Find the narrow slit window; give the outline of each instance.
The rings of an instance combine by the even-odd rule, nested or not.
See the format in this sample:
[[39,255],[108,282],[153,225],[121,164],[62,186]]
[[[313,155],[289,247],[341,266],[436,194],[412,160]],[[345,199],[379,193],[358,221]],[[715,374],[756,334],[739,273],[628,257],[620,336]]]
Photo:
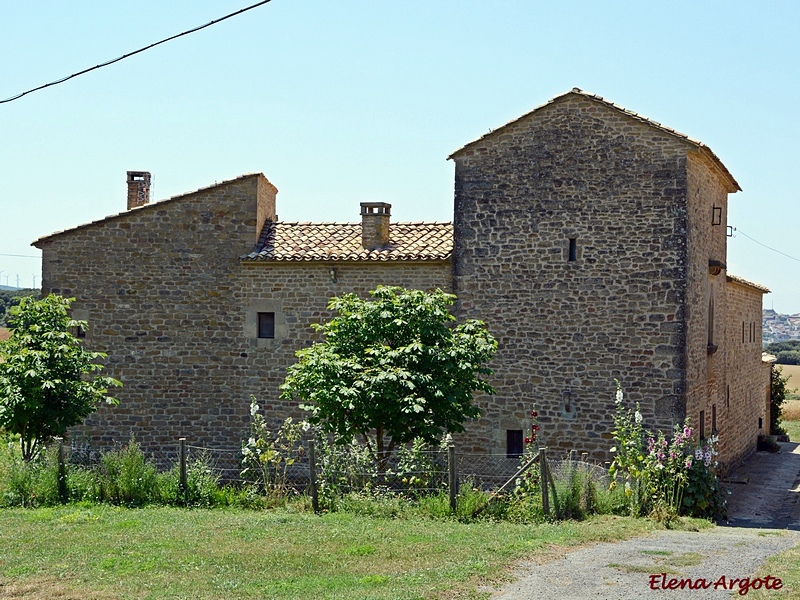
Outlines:
[[507,458],[519,458],[523,453],[523,430],[507,430]]
[[712,406],[711,425],[712,435],[715,435],[717,431],[717,409],[716,404],[713,404]]
[[275,312],[258,312],[258,338],[275,338]]
[[699,436],[700,440],[705,440],[705,411],[700,411],[699,422]]
[[577,261],[577,238],[569,238],[569,244],[568,261],[572,262]]

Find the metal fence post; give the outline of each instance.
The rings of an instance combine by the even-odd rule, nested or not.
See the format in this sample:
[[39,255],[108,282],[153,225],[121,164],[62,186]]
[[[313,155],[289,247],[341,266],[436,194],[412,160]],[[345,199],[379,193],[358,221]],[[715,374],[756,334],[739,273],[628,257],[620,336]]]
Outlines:
[[188,490],[187,479],[186,450],[186,438],[179,438],[179,494],[183,503],[186,503]]
[[546,457],[546,446],[539,449],[540,471],[540,479],[542,494],[542,503],[543,511],[546,516],[549,516],[550,512],[549,500],[548,479],[548,471]]
[[451,511],[455,513],[457,505],[458,483],[456,453],[455,446],[451,444],[448,448],[448,478],[449,498]]
[[63,438],[57,436],[55,440],[58,445],[57,450],[57,489],[60,502],[65,504],[68,500],[68,493],[66,477],[66,470],[63,443]]
[[319,511],[319,504],[317,483],[316,462],[316,453],[314,440],[310,440],[308,443],[309,451],[309,466],[310,488],[312,507],[315,513]]

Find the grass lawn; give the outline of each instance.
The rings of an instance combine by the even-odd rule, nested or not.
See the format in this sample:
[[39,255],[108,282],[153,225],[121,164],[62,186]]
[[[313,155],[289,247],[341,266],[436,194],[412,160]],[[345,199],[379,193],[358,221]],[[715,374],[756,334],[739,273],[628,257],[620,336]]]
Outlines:
[[181,598],[360,599],[487,598],[489,592],[477,590],[483,585],[502,582],[506,567],[522,556],[553,554],[554,548],[593,541],[623,539],[659,528],[652,521],[605,516],[578,523],[519,525],[504,523],[463,524],[452,521],[371,518],[342,513],[318,515],[287,511],[211,510],[168,508],[125,509],[99,505],[70,505],[56,508],[0,510],[0,597],[81,599],[98,598]]

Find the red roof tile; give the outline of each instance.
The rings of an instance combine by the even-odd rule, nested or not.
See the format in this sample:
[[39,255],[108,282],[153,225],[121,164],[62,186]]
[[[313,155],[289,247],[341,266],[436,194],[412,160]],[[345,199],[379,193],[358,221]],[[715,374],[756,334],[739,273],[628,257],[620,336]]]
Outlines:
[[380,249],[370,250],[363,249],[361,223],[323,223],[273,222],[266,225],[256,250],[240,258],[245,261],[328,261],[332,260],[347,261],[432,261],[449,259],[453,250],[453,223],[423,222],[390,224],[389,243]]

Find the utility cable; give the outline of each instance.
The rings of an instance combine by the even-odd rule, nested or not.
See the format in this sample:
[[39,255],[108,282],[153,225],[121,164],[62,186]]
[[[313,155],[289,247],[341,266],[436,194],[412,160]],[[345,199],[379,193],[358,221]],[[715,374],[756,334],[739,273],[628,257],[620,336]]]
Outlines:
[[755,239],[748,235],[744,232],[734,227],[732,231],[737,232],[757,244],[772,251],[782,255],[795,261],[800,262],[800,259],[796,258],[777,249],[771,247]]
[[205,24],[164,39],[109,61],[83,70],[58,80],[28,90],[4,100],[0,100],[0,104],[11,102],[31,93],[42,89],[60,84],[84,74],[110,65],[150,49],[156,46],[186,35],[193,33],[270,2],[272,0],[262,0],[262,1]]

